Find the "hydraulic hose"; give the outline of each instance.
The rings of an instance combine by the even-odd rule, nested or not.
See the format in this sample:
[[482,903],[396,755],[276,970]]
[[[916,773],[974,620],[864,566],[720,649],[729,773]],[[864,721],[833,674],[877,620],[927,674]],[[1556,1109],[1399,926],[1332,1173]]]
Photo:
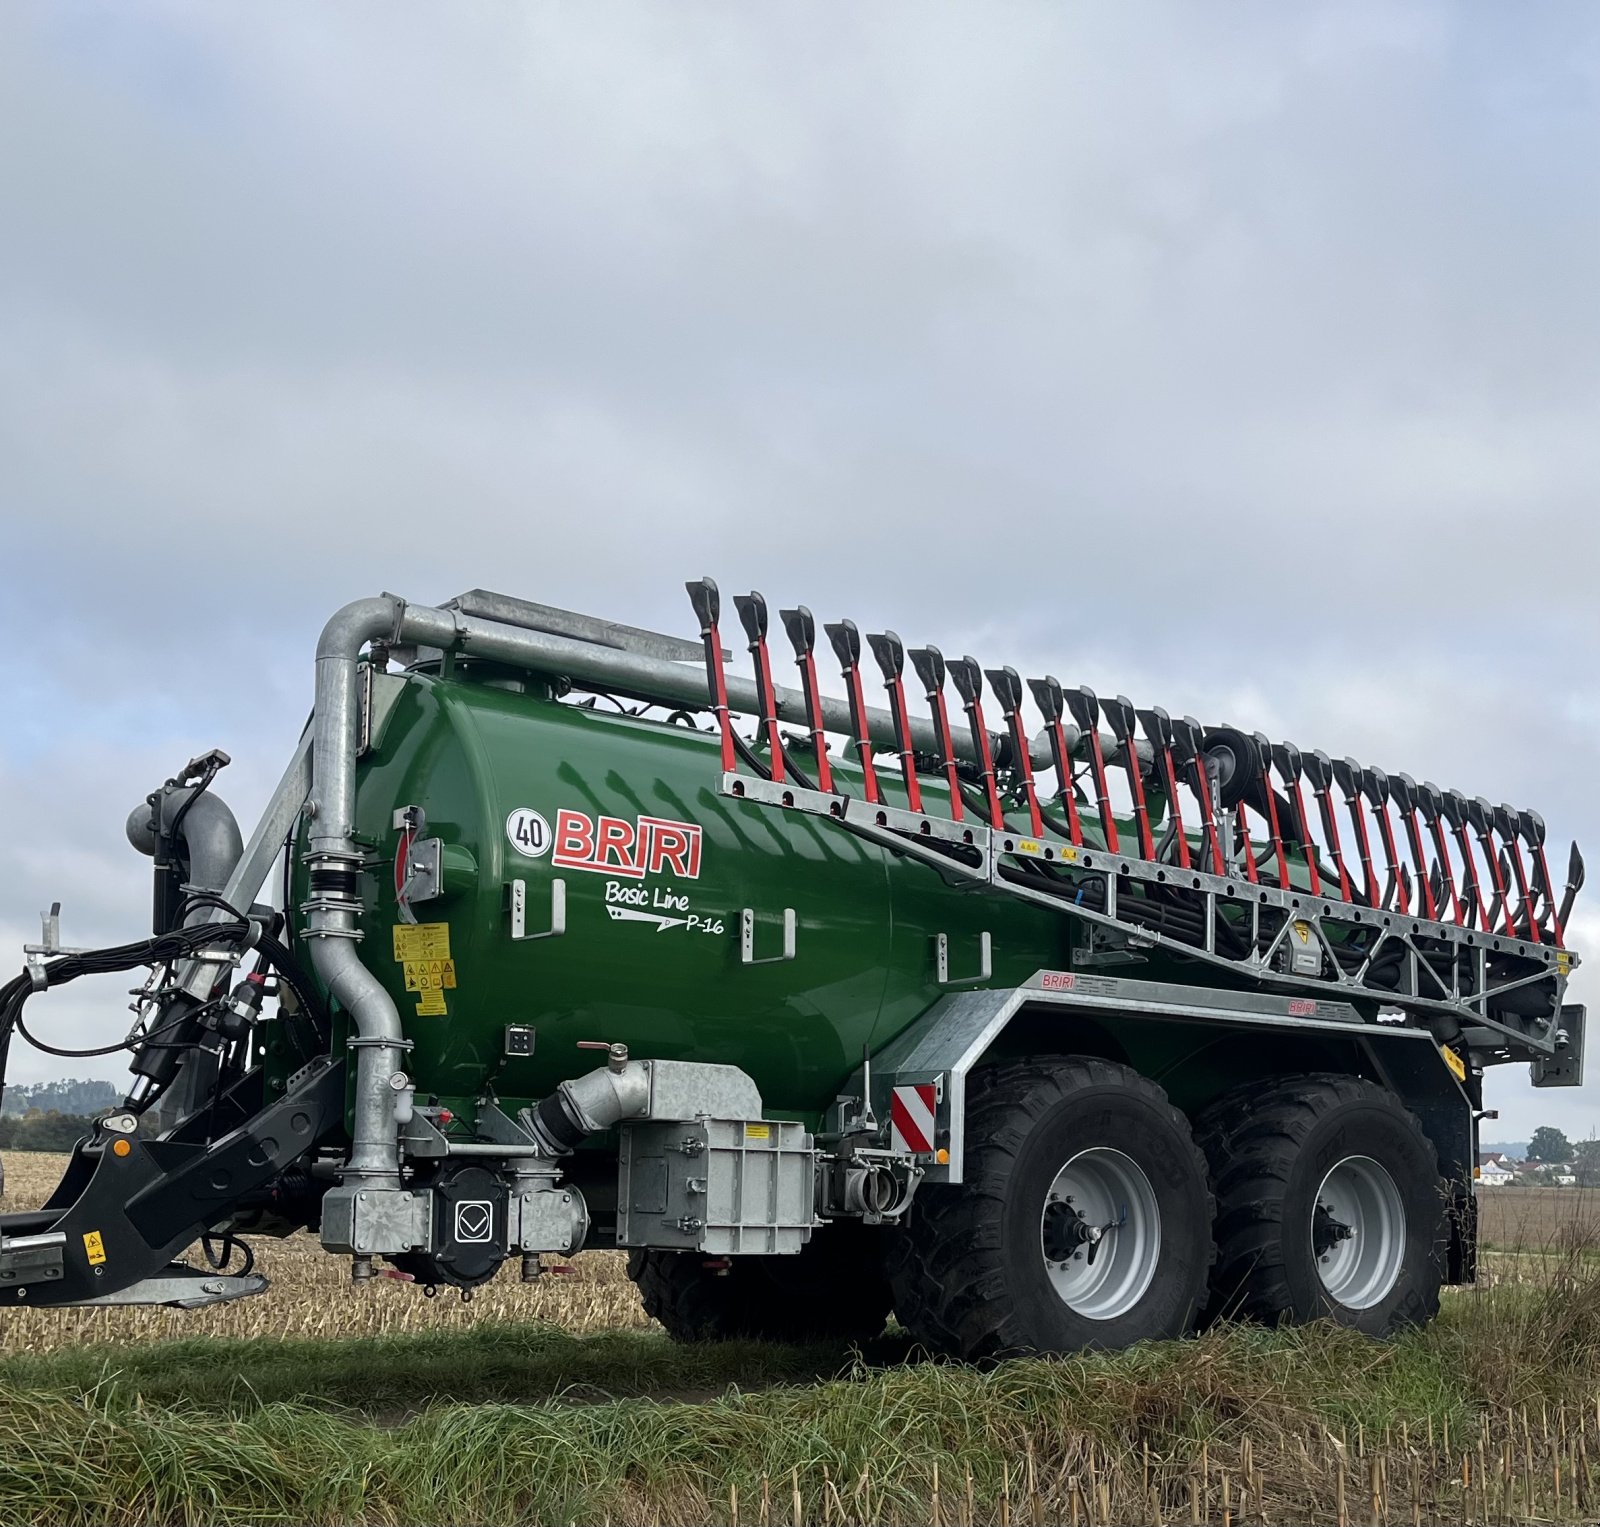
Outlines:
[[[3,1094],[10,1040],[15,1031],[37,1045],[21,1023],[23,1007],[36,990],[58,987],[86,975],[114,973],[190,958],[206,948],[228,943],[248,944],[254,924],[239,919],[231,923],[214,923],[177,929],[149,939],[106,949],[59,955],[43,966],[42,989],[30,971],[24,971],[0,988],[0,1098]],[[71,1052],[41,1044],[49,1053],[78,1055],[105,1053],[138,1048],[141,1040],[131,1035],[118,1044],[89,1052]]]

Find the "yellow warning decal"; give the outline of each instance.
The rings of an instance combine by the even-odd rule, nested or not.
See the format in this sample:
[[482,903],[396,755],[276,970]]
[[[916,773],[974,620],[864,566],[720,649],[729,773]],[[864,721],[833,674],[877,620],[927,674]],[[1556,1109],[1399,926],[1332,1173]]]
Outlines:
[[454,989],[457,985],[455,962],[449,959],[434,960],[406,960],[403,965],[406,988],[408,992],[420,992],[430,990]]
[[406,990],[419,996],[415,1012],[420,1016],[448,1016],[448,1011],[443,992],[457,988],[456,966],[450,951],[449,925],[445,923],[394,925],[392,930],[394,958],[402,964]]
[[422,991],[415,1012],[420,1016],[447,1016],[448,1012],[442,989],[437,988],[429,988]]
[[770,1140],[770,1126],[766,1123],[747,1123],[745,1127],[745,1139],[750,1140]]
[[101,1232],[97,1231],[91,1231],[83,1234],[83,1241],[87,1260],[90,1266],[98,1266],[104,1264],[107,1260]]
[[1458,1081],[1464,1081],[1466,1076],[1466,1066],[1460,1056],[1452,1049],[1446,1046],[1441,1046],[1440,1051],[1449,1069]]
[[450,960],[449,924],[445,923],[399,924],[393,926],[394,960],[402,962],[441,960]]
[[1306,921],[1295,921],[1292,930],[1295,937],[1303,944],[1309,944],[1311,937],[1311,927]]
[[1571,954],[1566,951],[1558,951],[1555,957],[1556,967],[1559,974],[1565,976],[1569,973],[1571,965]]
[[1063,847],[1060,851],[1060,857],[1062,861],[1070,863],[1076,862],[1079,856],[1078,848],[1074,847]]
[[1039,855],[1042,851],[1042,846],[1039,842],[1029,839],[1022,839],[1017,842],[1016,852],[1032,855]]

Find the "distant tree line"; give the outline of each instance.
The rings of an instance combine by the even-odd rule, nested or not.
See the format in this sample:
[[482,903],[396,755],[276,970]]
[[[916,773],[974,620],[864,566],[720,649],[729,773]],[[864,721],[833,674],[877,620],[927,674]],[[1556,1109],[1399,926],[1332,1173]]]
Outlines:
[[94,1120],[89,1116],[63,1113],[53,1110],[32,1112],[19,1118],[8,1114],[0,1117],[0,1150],[55,1152],[69,1151],[79,1140],[91,1134]]
[[70,1078],[31,1084],[7,1084],[0,1108],[0,1118],[20,1117],[35,1112],[90,1116],[115,1106],[122,1096],[117,1086],[109,1081]]
[[31,1084],[21,1083],[6,1086],[0,1109],[0,1150],[57,1152],[70,1150],[78,1140],[92,1133],[93,1118],[118,1104],[122,1092],[110,1081],[70,1078]]
[[1600,1187],[1600,1138],[1573,1142],[1560,1129],[1550,1126],[1541,1126],[1535,1130],[1527,1148],[1526,1159],[1531,1163],[1539,1163],[1543,1170],[1528,1174],[1531,1182],[1553,1184],[1560,1173],[1571,1173],[1580,1187]]
[[1549,1126],[1541,1126],[1534,1131],[1527,1150],[1527,1160],[1553,1165],[1559,1165],[1572,1162],[1575,1148],[1561,1129]]

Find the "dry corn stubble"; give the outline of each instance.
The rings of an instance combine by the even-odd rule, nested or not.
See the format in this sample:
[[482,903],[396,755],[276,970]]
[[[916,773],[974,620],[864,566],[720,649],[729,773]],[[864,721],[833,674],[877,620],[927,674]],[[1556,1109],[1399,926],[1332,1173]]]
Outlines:
[[[572,1259],[570,1273],[552,1273],[531,1286],[520,1283],[513,1264],[466,1302],[448,1288],[430,1301],[415,1287],[384,1278],[358,1288],[351,1284],[346,1260],[324,1253],[313,1236],[302,1233],[284,1240],[253,1239],[258,1268],[272,1280],[272,1289],[260,1297],[195,1312],[162,1309],[34,1310],[0,1315],[0,1352],[41,1352],[90,1343],[128,1344],[207,1335],[256,1338],[333,1338],[545,1321],[575,1333],[650,1327],[620,1253],[595,1250]],[[1549,1256],[1593,1244],[1600,1221],[1600,1189],[1496,1189],[1479,1192],[1480,1236],[1490,1251],[1479,1266],[1482,1283],[1545,1282]],[[7,1210],[41,1204],[57,1183],[68,1159],[64,1154],[4,1152]]]
[[[571,1273],[551,1273],[532,1284],[521,1283],[514,1262],[465,1302],[451,1288],[428,1300],[418,1287],[382,1277],[358,1288],[351,1284],[348,1260],[325,1253],[313,1236],[303,1232],[286,1239],[252,1238],[258,1269],[271,1280],[271,1288],[261,1296],[197,1311],[144,1308],[15,1310],[0,1315],[0,1353],[41,1352],[92,1343],[127,1344],[203,1336],[281,1339],[350,1337],[544,1321],[576,1333],[652,1326],[626,1273],[624,1254],[606,1251],[585,1252],[571,1260]],[[6,1210],[36,1207],[52,1192],[69,1158],[63,1154],[4,1152]]]

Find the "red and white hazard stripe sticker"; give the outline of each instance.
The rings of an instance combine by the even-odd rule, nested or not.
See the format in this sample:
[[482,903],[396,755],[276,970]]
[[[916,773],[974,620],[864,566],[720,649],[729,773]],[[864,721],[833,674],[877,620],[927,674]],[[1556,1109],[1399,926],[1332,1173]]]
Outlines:
[[934,1083],[894,1086],[891,1098],[891,1149],[919,1154],[933,1153],[935,1147],[936,1117],[936,1089]]

